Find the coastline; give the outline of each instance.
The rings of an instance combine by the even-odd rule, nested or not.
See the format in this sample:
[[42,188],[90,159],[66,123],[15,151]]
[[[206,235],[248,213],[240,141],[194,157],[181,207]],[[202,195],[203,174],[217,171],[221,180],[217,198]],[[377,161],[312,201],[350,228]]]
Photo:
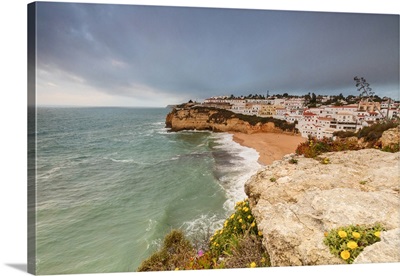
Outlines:
[[282,159],[286,154],[294,153],[298,145],[299,144],[307,140],[306,138],[299,136],[295,136],[282,133],[258,133],[248,134],[240,132],[228,132],[233,134],[233,140],[243,146],[252,148],[256,150],[259,154],[258,162],[262,165],[270,165],[273,161]]

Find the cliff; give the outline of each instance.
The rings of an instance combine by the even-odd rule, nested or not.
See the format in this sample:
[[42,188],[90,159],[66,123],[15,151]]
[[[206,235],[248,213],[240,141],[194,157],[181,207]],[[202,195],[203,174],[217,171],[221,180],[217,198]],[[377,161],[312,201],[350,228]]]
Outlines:
[[253,214],[263,235],[263,244],[271,257],[271,266],[287,266],[333,264],[340,264],[345,262],[330,253],[328,247],[323,243],[324,233],[335,228],[358,224],[369,226],[379,223],[387,230],[381,234],[382,241],[368,247],[356,259],[354,263],[377,262],[400,262],[399,246],[400,242],[399,232],[400,226],[399,165],[400,153],[389,153],[374,149],[363,149],[365,150],[329,153],[322,154],[321,158],[329,158],[329,162],[322,162],[315,159],[300,157],[296,157],[297,163],[289,162],[295,155],[289,155],[260,171],[245,184],[245,191],[249,198]]
[[293,134],[295,131],[294,124],[290,124],[284,121],[271,118],[262,118],[255,116],[251,116],[234,113],[230,111],[208,107],[184,105],[173,109],[166,117],[166,127],[171,129],[172,131],[189,130],[209,130],[217,132],[241,132],[249,134],[259,132],[271,132],[280,133],[285,132]]

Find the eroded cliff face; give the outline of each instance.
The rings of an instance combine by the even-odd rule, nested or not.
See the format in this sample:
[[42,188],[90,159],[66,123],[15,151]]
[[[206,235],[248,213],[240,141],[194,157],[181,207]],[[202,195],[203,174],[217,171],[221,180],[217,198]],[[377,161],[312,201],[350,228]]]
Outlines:
[[166,116],[166,127],[171,129],[172,131],[189,130],[208,130],[216,132],[241,132],[249,134],[259,132],[269,132],[282,133],[284,131],[276,127],[273,122],[263,123],[258,123],[254,125],[233,116],[231,117],[221,116],[221,111],[210,108],[203,107],[199,108],[182,108],[173,110]]
[[357,224],[370,226],[379,223],[386,228],[387,232],[382,232],[382,241],[372,246],[379,248],[384,247],[385,251],[376,252],[370,249],[360,254],[354,263],[377,262],[400,262],[400,253],[396,247],[399,243],[400,237],[392,238],[394,232],[399,234],[400,224],[399,168],[400,152],[390,153],[374,149],[365,149],[357,151],[326,153],[320,157],[330,159],[328,165],[314,159],[301,157],[295,157],[299,162],[293,165],[288,161],[295,156],[290,155],[258,172],[245,185],[245,191],[249,198],[253,214],[263,235],[263,243],[271,258],[272,266],[314,265],[327,264],[340,264],[344,263],[341,259],[332,255],[327,246],[323,244],[324,233],[334,228]]

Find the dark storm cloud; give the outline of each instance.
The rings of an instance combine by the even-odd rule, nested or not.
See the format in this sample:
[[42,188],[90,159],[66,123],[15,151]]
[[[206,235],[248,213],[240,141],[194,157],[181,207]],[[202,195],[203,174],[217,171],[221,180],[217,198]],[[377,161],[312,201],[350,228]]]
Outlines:
[[290,92],[297,93],[338,91],[343,88],[356,95],[353,76],[365,76],[373,88],[390,87],[398,91],[399,65],[399,17],[395,15],[383,15],[247,10],[192,8],[153,7],[118,5],[38,3],[38,66],[44,70],[77,77],[89,85],[110,94],[140,97],[143,92],[138,87],[147,87],[166,94],[201,98],[221,94],[242,94],[258,92],[265,93],[267,89],[274,93]]

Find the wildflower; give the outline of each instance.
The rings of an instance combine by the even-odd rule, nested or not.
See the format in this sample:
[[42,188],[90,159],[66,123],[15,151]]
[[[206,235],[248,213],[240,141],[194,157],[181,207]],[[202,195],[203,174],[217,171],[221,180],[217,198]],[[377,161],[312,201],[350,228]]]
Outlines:
[[175,271],[178,271],[179,269],[179,267],[175,268]]
[[255,268],[257,266],[255,262],[253,262],[250,264],[250,268]]
[[342,251],[340,254],[341,258],[345,260],[349,259],[350,255],[350,252],[346,250]]
[[223,233],[223,229],[221,230],[220,230],[219,234],[222,234]]
[[214,238],[214,237],[213,235],[210,239],[211,242]]
[[235,230],[238,228],[235,226],[234,229]]
[[251,215],[250,215],[246,218],[251,219]]
[[360,233],[356,232],[352,232],[352,236],[356,239],[359,239],[360,237]]
[[374,235],[379,238],[380,238],[380,231],[376,231],[375,233],[374,231]]
[[347,244],[347,247],[351,249],[354,249],[358,247],[357,243],[353,241],[349,241]]
[[328,236],[328,232],[324,232],[324,236],[327,237]]
[[230,218],[230,219],[234,219],[235,215],[236,214],[232,214]]
[[254,221],[251,225],[251,227],[255,227],[255,223]]
[[200,257],[204,255],[204,251],[203,250],[199,250],[197,254],[199,258]]
[[244,222],[243,221],[240,217],[239,222],[240,223]]
[[261,236],[263,235],[261,231],[258,231],[258,235]]
[[244,207],[243,210],[244,212],[248,212],[249,210],[249,208],[248,207]]
[[244,223],[241,228],[244,230],[246,229],[246,225]]
[[348,237],[347,236],[347,233],[344,231],[341,230],[339,231],[338,232],[339,237],[344,238]]
[[224,223],[224,227],[227,227],[228,221],[225,221]]

